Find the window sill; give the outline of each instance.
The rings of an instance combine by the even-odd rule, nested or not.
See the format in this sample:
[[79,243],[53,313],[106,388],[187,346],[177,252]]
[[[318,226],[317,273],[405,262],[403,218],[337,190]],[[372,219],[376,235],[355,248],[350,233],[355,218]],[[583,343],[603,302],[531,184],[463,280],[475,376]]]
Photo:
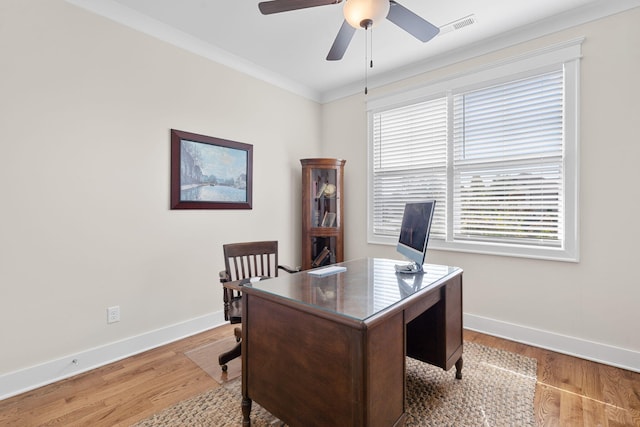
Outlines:
[[[428,250],[437,250],[488,255],[514,257],[574,263],[579,262],[579,258],[577,250],[572,250],[560,248],[537,247],[517,245],[501,244],[482,242],[445,242],[441,240],[431,239],[428,245]],[[393,239],[376,237],[369,239],[368,243],[392,246],[397,245],[397,240]]]

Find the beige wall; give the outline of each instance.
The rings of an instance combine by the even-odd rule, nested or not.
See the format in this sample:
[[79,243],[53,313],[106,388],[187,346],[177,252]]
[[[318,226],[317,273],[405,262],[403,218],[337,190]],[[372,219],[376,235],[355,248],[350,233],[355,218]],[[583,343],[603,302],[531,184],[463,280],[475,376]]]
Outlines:
[[[118,354],[125,354],[129,340],[198,318],[219,319],[221,307],[217,273],[221,268],[221,244],[230,241],[277,238],[281,243],[281,262],[299,264],[300,158],[318,156],[346,158],[346,257],[376,256],[397,257],[395,248],[366,243],[367,167],[365,96],[357,95],[322,106],[149,37],[60,0],[3,0],[0,4],[0,128],[2,132],[0,163],[2,190],[0,224],[0,377],[16,379],[14,389],[31,382],[63,375],[51,361],[124,342]],[[465,313],[469,316],[631,351],[637,357],[640,341],[635,330],[640,321],[640,288],[633,272],[639,237],[636,227],[639,144],[637,134],[640,62],[638,49],[640,10],[635,10],[371,91],[376,96],[578,36],[585,36],[582,65],[581,186],[581,262],[576,264],[436,251],[430,251],[430,262],[459,265],[465,269]],[[169,128],[211,135],[254,145],[254,209],[249,211],[169,211]],[[46,363],[50,371],[25,379],[11,373]],[[121,306],[122,322],[107,326],[105,308],[116,304]]]
[[[273,238],[281,241],[281,261],[296,266],[300,261],[300,158],[318,156],[320,135],[320,105],[149,37],[60,0],[3,0],[0,5],[0,127],[2,132],[0,162],[1,201],[0,244],[0,375],[203,316],[222,309],[218,272],[223,268],[221,246],[224,242]],[[252,211],[169,211],[170,128],[221,137],[254,145],[254,201]],[[106,325],[106,307],[120,304],[122,322]]]
[[[638,122],[640,115],[640,50],[637,45],[640,38],[640,9],[636,9],[412,78],[408,80],[370,91],[372,97],[423,84],[453,73],[468,71],[477,66],[579,37],[585,37],[581,70],[580,212],[581,216],[580,245],[581,259],[579,264],[439,251],[429,251],[429,262],[462,266],[465,270],[464,309],[467,320],[491,319],[491,325],[516,339],[534,338],[542,334],[541,344],[574,352],[596,359],[605,360],[618,350],[640,370],[640,335],[636,332],[640,319],[640,280],[633,269],[638,262],[640,234],[636,225],[640,202],[637,184],[640,180]],[[367,256],[398,257],[394,247],[366,244],[367,201],[366,97],[360,94],[325,105],[323,109],[323,149],[325,154],[346,158],[346,254],[348,258]]]

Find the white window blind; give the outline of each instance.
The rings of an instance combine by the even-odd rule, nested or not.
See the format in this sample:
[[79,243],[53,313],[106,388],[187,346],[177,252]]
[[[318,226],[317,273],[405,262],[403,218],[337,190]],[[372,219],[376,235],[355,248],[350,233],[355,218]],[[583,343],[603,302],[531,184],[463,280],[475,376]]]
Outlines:
[[396,245],[404,206],[407,202],[435,198],[437,202],[429,243],[429,248],[569,261],[578,261],[578,127],[580,38],[507,61],[437,81],[425,86],[368,101],[369,121],[369,201],[368,242]]
[[453,120],[454,173],[453,186],[453,238],[457,240],[481,240],[560,247],[563,239],[562,209],[563,205],[563,89],[564,85],[563,70],[553,72],[478,90],[454,95]]
[[437,200],[431,231],[431,237],[444,238],[446,226],[444,203],[446,195],[447,159],[447,98],[443,97],[436,99],[386,110],[372,116],[372,129],[373,147],[372,151],[373,209],[373,232],[381,236],[398,237],[399,230],[405,203],[432,198]]

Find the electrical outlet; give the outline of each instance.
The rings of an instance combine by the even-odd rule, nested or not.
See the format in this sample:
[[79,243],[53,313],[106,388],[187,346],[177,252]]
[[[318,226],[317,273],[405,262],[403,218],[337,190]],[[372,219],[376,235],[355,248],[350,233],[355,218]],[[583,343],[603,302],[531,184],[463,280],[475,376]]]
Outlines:
[[107,307],[107,323],[112,323],[119,322],[120,320],[120,307],[118,306]]

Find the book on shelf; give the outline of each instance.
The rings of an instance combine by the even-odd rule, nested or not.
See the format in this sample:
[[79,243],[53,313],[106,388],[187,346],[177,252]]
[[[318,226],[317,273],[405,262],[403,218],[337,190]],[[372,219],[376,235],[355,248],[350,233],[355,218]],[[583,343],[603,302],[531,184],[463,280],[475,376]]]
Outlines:
[[331,252],[327,246],[325,246],[315,259],[312,262],[311,266],[314,268],[321,266],[326,262],[331,255]]
[[321,226],[324,227],[333,227],[335,224],[336,217],[336,213],[327,211],[324,215]]

